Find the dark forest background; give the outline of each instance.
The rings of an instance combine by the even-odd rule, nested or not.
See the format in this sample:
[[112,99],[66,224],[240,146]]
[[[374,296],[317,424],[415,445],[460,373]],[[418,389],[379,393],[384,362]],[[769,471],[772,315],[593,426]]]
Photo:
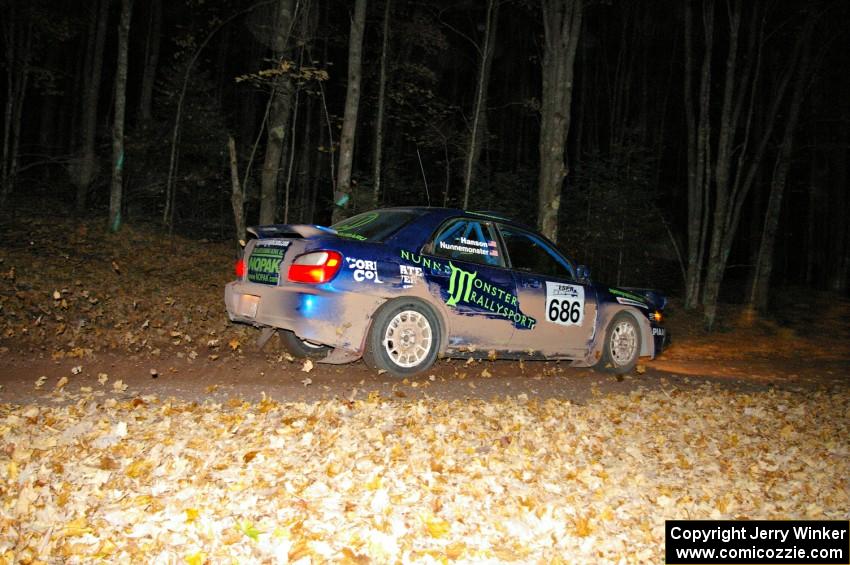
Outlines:
[[595,278],[622,285],[652,285],[680,295],[686,307],[703,309],[708,327],[715,323],[717,300],[740,302],[762,312],[770,307],[771,289],[793,285],[847,293],[850,251],[847,217],[850,81],[847,62],[850,4],[843,1],[716,0],[507,0],[497,1],[327,0],[206,1],[202,0],[2,0],[2,212],[6,216],[44,210],[80,218],[105,217],[104,230],[119,231],[124,222],[157,223],[166,231],[201,238],[244,238],[244,224],[276,222],[324,223],[380,205],[444,205],[503,212],[540,228],[570,255],[592,267]]

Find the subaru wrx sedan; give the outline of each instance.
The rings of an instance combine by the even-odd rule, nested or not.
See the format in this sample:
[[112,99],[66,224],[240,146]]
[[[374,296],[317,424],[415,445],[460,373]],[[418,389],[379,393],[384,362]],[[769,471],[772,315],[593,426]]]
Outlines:
[[249,229],[252,236],[236,266],[237,279],[225,287],[225,302],[230,320],[279,331],[286,346],[294,355],[328,363],[347,363],[361,358],[369,365],[401,377],[425,371],[440,357],[495,356],[512,359],[566,360],[575,366],[591,366],[619,373],[631,372],[642,355],[651,358],[662,352],[667,336],[662,321],[666,298],[655,290],[617,288],[590,281],[588,270],[565,257],[555,245],[534,230],[499,215],[443,208],[409,207],[368,211],[330,227],[310,225],[268,225]]

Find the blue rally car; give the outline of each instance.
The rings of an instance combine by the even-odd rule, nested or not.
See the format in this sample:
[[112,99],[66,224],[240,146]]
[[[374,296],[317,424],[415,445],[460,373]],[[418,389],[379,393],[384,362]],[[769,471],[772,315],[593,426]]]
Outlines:
[[666,336],[661,317],[667,299],[656,291],[614,288],[590,282],[587,270],[565,258],[549,240],[533,230],[498,215],[443,208],[408,207],[376,210],[354,216],[329,228],[311,225],[269,225],[249,229],[252,236],[235,268],[238,279],[225,286],[225,302],[230,319],[266,329],[266,336],[278,328],[286,346],[295,355],[329,363],[345,363],[362,357],[367,364],[397,376],[411,375],[428,369],[438,357],[498,356],[504,358],[569,360],[573,366],[592,366],[620,373],[631,371],[641,356],[655,357],[663,348]]

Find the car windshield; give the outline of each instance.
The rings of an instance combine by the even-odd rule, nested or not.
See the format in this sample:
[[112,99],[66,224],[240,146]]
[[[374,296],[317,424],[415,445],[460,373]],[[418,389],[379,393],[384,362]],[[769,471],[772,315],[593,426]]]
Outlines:
[[362,213],[337,223],[331,226],[340,236],[361,241],[380,242],[392,235],[408,223],[416,216],[415,212],[402,210],[381,210]]

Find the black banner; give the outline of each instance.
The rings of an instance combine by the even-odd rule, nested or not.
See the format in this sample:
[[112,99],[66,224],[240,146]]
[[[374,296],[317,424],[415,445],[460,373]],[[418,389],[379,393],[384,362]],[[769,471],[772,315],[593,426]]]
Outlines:
[[708,564],[758,564],[762,565],[781,564],[850,565],[850,521],[804,520],[793,521],[743,520],[667,520],[665,526],[665,560],[667,564],[695,565]]

